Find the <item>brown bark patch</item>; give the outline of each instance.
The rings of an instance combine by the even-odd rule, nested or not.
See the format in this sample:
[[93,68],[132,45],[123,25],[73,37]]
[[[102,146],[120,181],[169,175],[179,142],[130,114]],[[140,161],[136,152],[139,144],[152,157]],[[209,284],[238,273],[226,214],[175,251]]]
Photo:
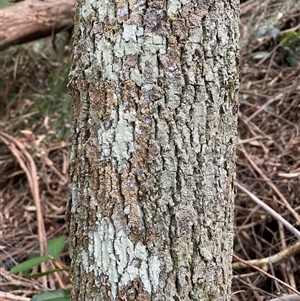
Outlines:
[[140,281],[136,280],[132,281],[130,281],[127,285],[122,288],[117,296],[116,300],[121,301],[151,301],[151,297],[150,297],[149,293],[143,290],[143,285]]

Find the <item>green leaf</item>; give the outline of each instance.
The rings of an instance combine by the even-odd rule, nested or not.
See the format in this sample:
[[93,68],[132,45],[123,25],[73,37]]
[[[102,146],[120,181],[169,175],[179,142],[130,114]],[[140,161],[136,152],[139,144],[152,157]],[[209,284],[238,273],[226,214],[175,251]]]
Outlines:
[[10,270],[11,271],[9,272],[14,274],[20,272],[25,272],[34,267],[42,263],[47,261],[51,259],[47,256],[39,256],[25,261],[17,265]]
[[300,59],[300,57],[296,57],[295,55],[290,55],[286,57],[286,60],[289,66],[294,67],[296,67],[297,66]]
[[36,295],[34,295],[31,299],[31,301],[70,301],[70,292],[66,290],[60,289],[56,289],[58,290],[44,292],[40,294]]
[[63,249],[65,245],[66,237],[67,236],[61,236],[57,238],[55,238],[49,241],[47,245],[47,249],[48,253],[56,259],[58,259],[58,257]]
[[37,279],[41,277],[46,276],[50,274],[52,274],[56,272],[63,271],[70,271],[67,269],[53,269],[49,270],[45,272],[30,274],[29,274],[25,272],[23,272],[23,277],[29,279]]
[[4,8],[12,4],[9,0],[1,0],[0,3],[0,9]]
[[300,37],[300,31],[296,32],[292,31],[288,31],[283,34],[283,46],[287,46],[287,45],[291,46],[291,44],[292,44],[299,41]]

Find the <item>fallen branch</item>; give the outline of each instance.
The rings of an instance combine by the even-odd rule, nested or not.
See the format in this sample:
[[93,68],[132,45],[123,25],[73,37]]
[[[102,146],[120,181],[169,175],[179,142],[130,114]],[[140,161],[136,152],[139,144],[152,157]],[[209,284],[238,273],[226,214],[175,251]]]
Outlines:
[[0,51],[12,45],[24,43],[48,36],[53,35],[61,30],[71,28],[73,25],[73,18],[75,10],[74,5],[74,0],[45,0],[41,1],[33,0],[25,0],[0,10]]
[[250,260],[242,262],[241,261],[235,262],[232,265],[233,270],[239,270],[247,268],[250,266],[254,266],[268,269],[271,265],[275,266],[285,261],[296,254],[300,251],[300,241],[298,241],[298,242],[294,244],[286,249],[274,255],[265,258],[259,259]]

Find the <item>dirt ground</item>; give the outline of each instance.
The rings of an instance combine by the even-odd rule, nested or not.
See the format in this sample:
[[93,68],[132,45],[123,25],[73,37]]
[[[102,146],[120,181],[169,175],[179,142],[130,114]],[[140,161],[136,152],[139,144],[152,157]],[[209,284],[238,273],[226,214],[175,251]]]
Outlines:
[[[300,9],[298,0],[274,1],[247,0],[241,4],[240,104],[237,153],[237,187],[235,221],[235,237],[233,265],[232,301],[271,300],[277,297],[287,295],[283,300],[290,300],[300,290],[300,83]],[[59,33],[55,40],[45,39],[24,45],[12,47],[0,53],[0,255],[0,300],[12,300],[29,301],[30,297],[45,288],[45,281],[24,278],[21,274],[11,275],[8,271],[15,265],[38,254],[45,245],[45,241],[66,234],[64,215],[69,192],[68,172],[69,168],[71,99],[67,91],[67,79],[70,62],[71,45],[68,41],[68,33]],[[69,289],[68,270],[46,276],[48,289],[62,288]],[[66,247],[57,262],[47,268],[68,267],[70,262]],[[259,200],[266,204],[267,208],[258,205]],[[278,222],[278,215],[284,221]]]

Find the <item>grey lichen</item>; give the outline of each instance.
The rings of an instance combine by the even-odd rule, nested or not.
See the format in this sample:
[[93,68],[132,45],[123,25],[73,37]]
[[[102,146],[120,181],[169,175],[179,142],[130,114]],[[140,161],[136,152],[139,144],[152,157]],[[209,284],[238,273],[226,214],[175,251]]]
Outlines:
[[[95,224],[94,231],[90,231],[89,236],[89,240],[88,253],[82,250],[82,262],[86,271],[95,273],[95,279],[102,273],[109,276],[108,277],[112,295],[116,298],[118,291],[118,287],[126,286],[128,282],[139,278],[143,285],[143,289],[150,294],[158,289],[159,275],[161,271],[159,257],[149,254],[146,246],[141,243],[134,244],[123,229],[116,231],[115,227],[109,219],[103,219]],[[93,263],[88,259],[93,257]]]

